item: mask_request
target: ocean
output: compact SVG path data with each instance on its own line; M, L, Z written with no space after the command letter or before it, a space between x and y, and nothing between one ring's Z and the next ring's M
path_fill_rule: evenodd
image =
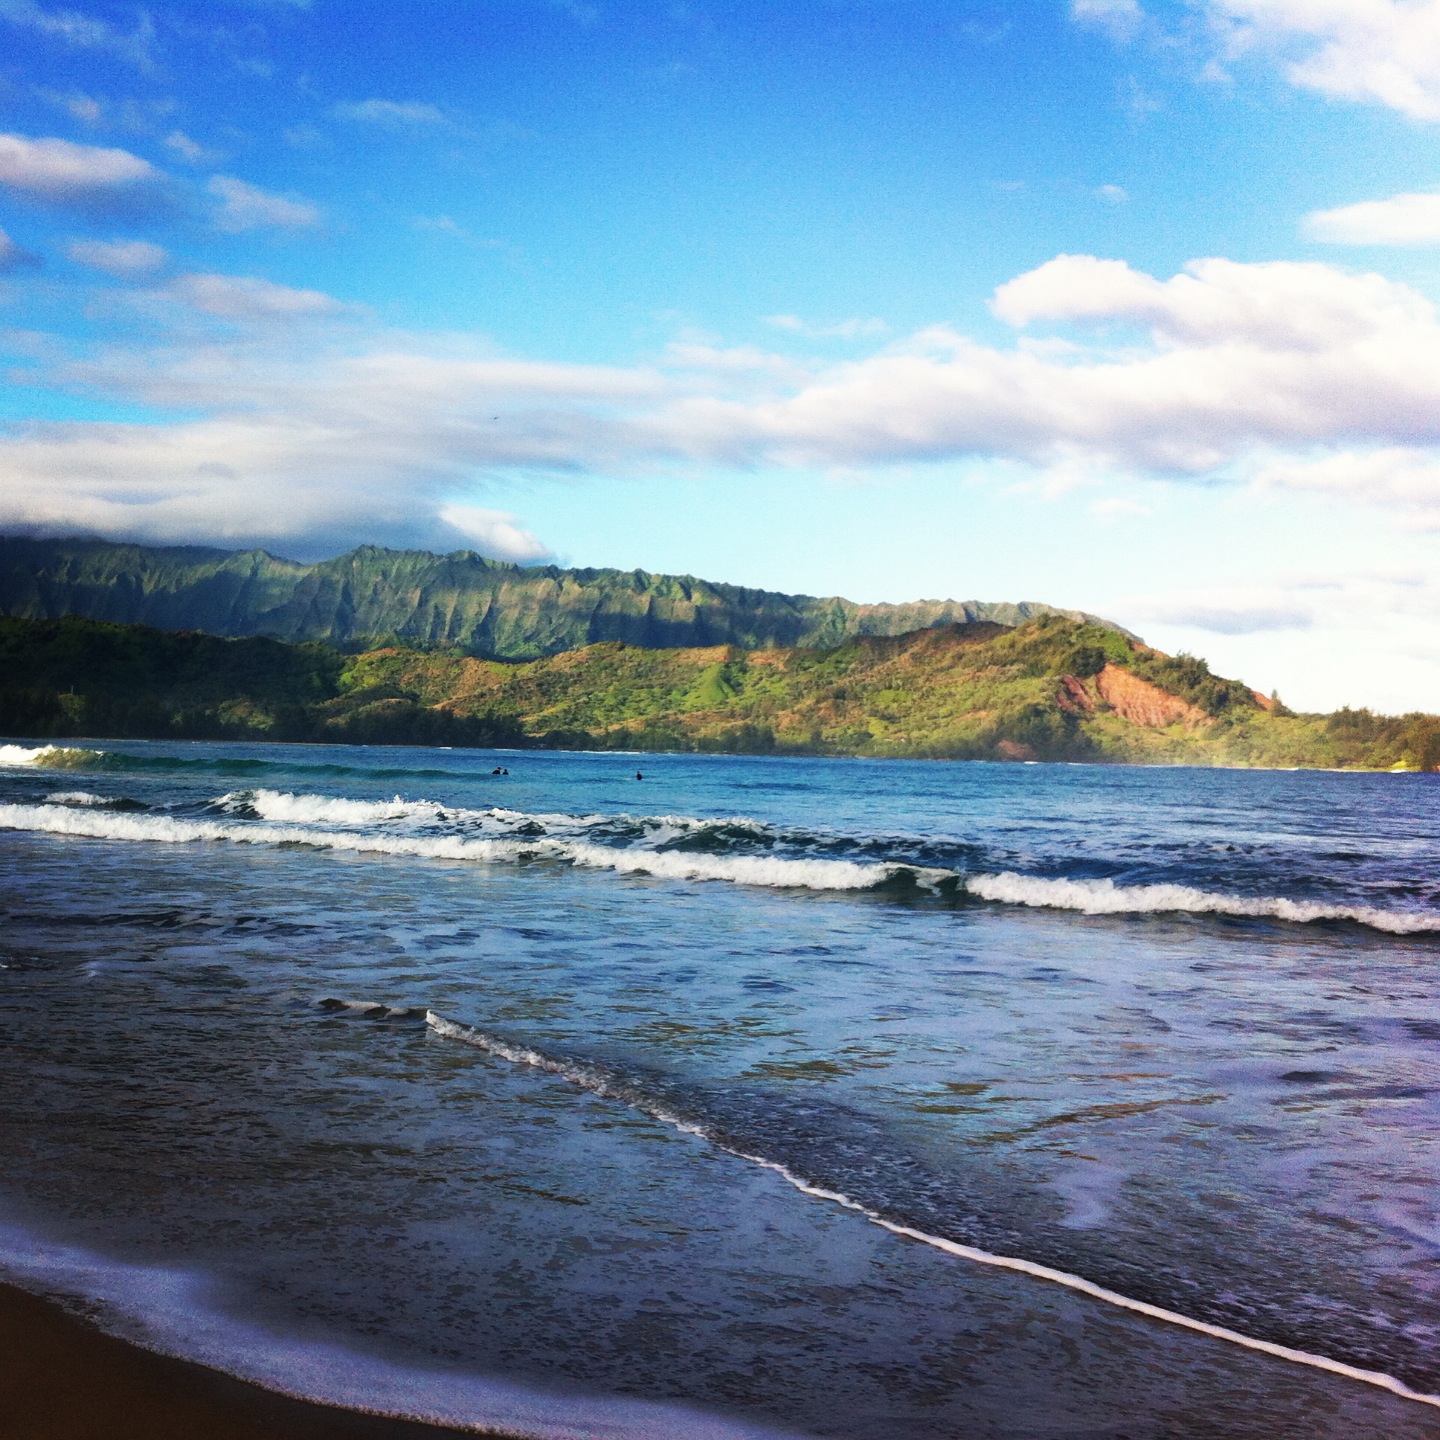
M59 1298L117 1334L297 1394L363 1408L544 1437L841 1437L845 1440L1059 1437L1404 1440L1440 1433L1440 776L388 748L79 741L0 745L0 1277Z

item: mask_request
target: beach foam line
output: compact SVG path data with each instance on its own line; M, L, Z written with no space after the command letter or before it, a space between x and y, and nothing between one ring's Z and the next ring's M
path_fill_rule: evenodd
M978 898L998 903L1077 911L1092 915L1183 913L1278 919L1298 924L1330 920L1352 921L1392 934L1440 933L1440 916L1383 910L1376 907L1333 905L1275 897L1249 897L1205 891L1177 884L1118 885L1110 879L1050 879L1005 873L969 876L964 883L967 891Z
M892 1220L844 1193L814 1184L782 1163L746 1151L724 1141L703 1126L643 1097L609 1077L602 1068L554 1058L528 1047L519 1046L430 1010L426 1012L426 1025L441 1038L456 1040L510 1062L539 1069L606 1099L619 1100L730 1155L773 1172L803 1194L847 1209L888 1232L969 1262L1016 1273L1059 1286L1120 1309L1258 1353L1385 1390L1402 1399L1440 1409L1440 1396L1415 1390L1396 1377L1254 1337L1124 1295L1077 1275L1019 1257L997 1254L928 1233Z
M82 1303L84 1317L107 1333L152 1351L199 1363L280 1394L373 1415L475 1431L482 1435L516 1435L542 1440L794 1440L800 1436L766 1424L718 1416L674 1402L546 1388L538 1384L394 1361L338 1343L278 1333L271 1325L252 1325L229 1314L217 1298L212 1278L201 1272L119 1260L42 1237L18 1225L0 1223L0 1279L53 1299L60 1295Z

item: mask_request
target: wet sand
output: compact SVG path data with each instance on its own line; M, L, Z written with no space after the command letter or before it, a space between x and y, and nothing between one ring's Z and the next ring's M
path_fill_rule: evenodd
M5 1440L198 1440L395 1440L473 1440L477 1433L365 1415L281 1396L196 1364L161 1356L106 1335L49 1302L0 1284L0 1428Z

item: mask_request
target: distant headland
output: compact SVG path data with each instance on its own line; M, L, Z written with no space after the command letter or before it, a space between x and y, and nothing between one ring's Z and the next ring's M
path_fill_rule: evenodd
M938 600L884 606L771 592L638 571L527 569L464 552L444 556L366 547L308 566L264 553L0 536L0 732L27 737L187 738L775 753L950 759L1034 760L1426 770L1440 769L1440 717L1343 710L1327 715L1299 715L1189 656L1169 657L1101 617L1041 604Z

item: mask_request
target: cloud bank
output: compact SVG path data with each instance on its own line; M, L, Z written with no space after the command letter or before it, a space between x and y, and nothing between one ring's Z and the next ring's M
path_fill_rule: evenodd
M648 367L561 365L491 354L472 338L387 332L326 294L248 277L187 273L134 297L173 328L152 346L101 349L79 360L37 362L31 379L184 416L145 425L36 423L0 432L0 524L75 528L157 538L282 541L310 537L488 535L515 555L540 542L508 533L480 499L491 478L769 465L877 474L892 466L996 460L1065 474L1143 476L1158 482L1247 485L1387 507L1406 525L1440 529L1440 320L1420 293L1383 277L1316 263L1197 260L1165 279L1100 256L1062 255L998 287L991 309L1017 333L1011 344L985 344L947 327L933 327L847 363L802 363L752 347L671 346Z

